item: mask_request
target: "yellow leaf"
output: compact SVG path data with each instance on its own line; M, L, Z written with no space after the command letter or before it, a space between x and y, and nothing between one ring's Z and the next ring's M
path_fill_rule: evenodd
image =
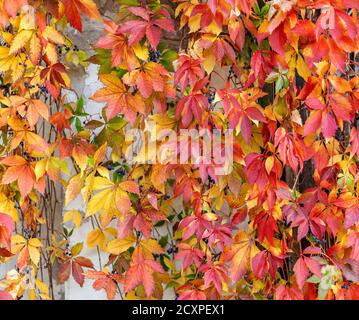
M33 247L42 247L42 244L40 240L36 238L31 238L30 240L29 238L28 244Z
M26 243L26 239L20 235L16 234L15 236L14 234L11 238L11 243L16 245L17 244L22 244L22 245Z
M189 18L188 25L190 29L190 33L192 33L198 31L200 28L200 23L202 18L202 14L197 14Z
M163 248L162 248L158 242L152 239L147 239L149 240L142 240L141 242L141 246L144 250L144 253L151 254L149 255L156 254L160 254L164 252Z
M83 243L81 242L76 244L71 248L71 252L72 256L76 256L77 255L81 252L83 247Z
M66 42L65 41L64 36L52 27L50 26L46 26L45 29L42 34L45 39L55 44L62 45Z
M234 237L234 242L231 247L226 249L221 258L231 257L230 272L230 276L232 280L236 282L241 277L245 274L250 267L250 262L256 252L256 248L253 244L253 241L243 229Z
M149 52L147 47L138 43L136 45L132 46L132 48L136 56L140 59L144 61L147 61L149 56Z
M65 223L72 220L76 227L77 228L79 228L81 224L82 220L82 216L80 212L76 210L73 210L65 212L63 219L63 223Z
M43 177L46 171L47 161L46 157L45 159L42 159L36 162L35 168L35 172L36 180L38 181L39 178Z
M311 73L309 68L302 57L300 56L302 55L298 55L297 62L297 71L300 76L306 81L307 81Z
M106 236L101 229L95 229L88 234L87 239L87 246L91 248L97 246L102 250L105 250L106 246L107 239Z
M80 192L83 186L84 181L80 174L77 175L71 178L66 188L65 193L65 206L66 206L72 201L73 201Z
M170 270L175 271L176 271L176 269L175 265L172 260L168 259L165 255L164 258L164 262L165 264Z
M203 60L204 58L203 65L205 70L209 75L213 70L215 66L216 62L215 56L211 50L204 50L203 55Z
M99 174L103 177L109 179L110 179L110 173L108 169L102 166L98 166L96 169Z
M274 163L274 158L275 157L271 156L267 158L265 162L265 167L268 174L269 175L273 167Z
M29 300L36 300L36 293L35 289L29 289L29 295L28 293L29 297Z
M108 179L103 177L95 177L93 186L93 190L101 190L113 187L114 185L114 183Z
M46 283L43 282L38 279L36 279L35 282L36 287L40 290L41 293L47 295L49 294L49 290L46 284Z
M40 258L40 252L37 248L30 245L29 244L28 249L31 261L37 266L39 264Z
M112 227L107 227L109 228L105 228L104 231L108 233L114 237L117 237L117 229Z
M273 104L273 112L276 118L280 121L282 121L284 117L288 114L288 110L285 99L283 97L277 96Z
M12 42L10 47L9 54L15 54L25 46L27 45L33 34L33 31L31 30L21 30L21 31L17 33Z
M99 148L96 151L93 158L94 159L94 163L97 167L99 165L101 161L103 161L106 155L107 147L107 142L106 142Z
M16 222L18 221L18 214L14 204L14 202L7 198L5 194L1 193L0 194L0 212L1 212L8 215Z
M32 64L37 64L40 58L41 54L42 46L40 41L38 37L34 34L31 38L29 46L29 54Z
M110 208L113 202L113 197L114 193L113 190L107 189L104 190L99 192L92 197L89 202L87 208L86 213L86 217L92 216L101 210L105 210Z
M124 239L115 239L109 242L106 250L110 253L115 255L119 255L124 252L128 250L132 245L135 240L134 236L132 235Z

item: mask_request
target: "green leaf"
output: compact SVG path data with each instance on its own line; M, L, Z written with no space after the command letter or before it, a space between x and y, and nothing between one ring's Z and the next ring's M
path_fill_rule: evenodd
M82 126L81 120L77 117L76 116L75 126L77 131L82 131L83 127Z
M172 281L168 283L165 288L168 289L176 286L177 284L178 286L178 283L174 281Z
M165 51L162 55L162 59L165 60L170 60L172 61L177 59L178 57L178 55L176 51L172 50L169 50Z
M77 106L76 111L77 114L82 112L83 110L84 104L84 100L82 96L81 96L77 102Z
M260 14L262 17L266 15L268 12L270 8L270 6L267 2L264 7L262 7Z
M72 247L71 252L72 256L75 256L81 253L83 246L83 242L81 242L76 244Z
M136 6L138 6L140 4L138 0L118 0L118 3L121 5Z
M265 80L266 81L264 82L271 83L275 82L279 75L279 73L278 72L274 72L274 71L270 73Z
M160 238L159 243L161 246L162 247L164 248L167 244L168 242L168 235L161 237L161 240Z
M318 276L314 275L311 276L311 277L307 279L307 282L317 284L321 282L321 280Z
M117 131L123 128L127 123L127 121L123 119L125 118L119 117L114 117L116 118L112 118L108 123L108 127L116 131Z
M111 51L107 49L104 49L98 48L94 50L96 51L96 55L89 58L89 62L100 65L99 74L111 73L112 68L111 61Z
M283 86L283 77L281 76L277 79L275 87L275 91L276 95L282 88Z
M261 10L257 2L256 1L253 5L254 10L256 14L257 15L261 15Z

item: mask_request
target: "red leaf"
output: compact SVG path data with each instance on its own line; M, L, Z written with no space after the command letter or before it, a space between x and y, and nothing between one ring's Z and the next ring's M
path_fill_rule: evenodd
M254 275L259 279L263 279L266 273L268 272L269 268L268 262L267 259L267 251L265 250L260 252L253 258L252 263Z
M11 17L15 18L16 15L21 7L27 4L29 2L26 0L4 0L3 2L3 6L6 11Z
M107 292L106 293L108 299L114 299L117 291L117 281L119 277L118 275L110 275L105 273L101 271L97 271L91 270L85 273L86 278L95 279L94 284L93 282L93 287L95 290L99 290L103 289Z
M309 117L306 121L304 126L304 130L303 135L306 136L311 134L317 131L318 128L320 127L322 118L322 112L320 111L312 111Z
M303 252L305 254L322 254L322 250L318 247L306 247Z
M1 290L0 291L0 300L13 300L13 298L8 292Z
M94 268L92 261L90 259L80 256L76 257L73 259L77 262L76 263L83 267L92 268Z
M319 262L311 258L305 257L303 257L304 260L306 265L310 271L314 274L319 277L321 277L321 267L319 263Z
M357 205L350 208L346 209L344 223L344 228L347 229L356 224L359 220L359 205Z
M157 262L153 260L147 259L143 256L142 249L138 247L135 250L133 254L131 265L129 269L126 274L125 281L125 285L124 289L126 293L136 288L138 284L143 284L147 297L149 297L152 293L154 288L154 284L153 273L155 272L164 273L162 266Z
M282 23L279 27L274 30L269 36L269 41L272 48L275 51L279 54L283 56L285 55L284 47L287 41L287 38L285 33L284 32L284 24Z
M100 20L100 14L97 8L95 3L91 0L61 0L64 6L65 13L66 17L70 24L72 26L78 30L78 31L82 32L82 23L80 13L81 13L88 17L96 20Z
M68 262L63 263L60 265L57 277L58 283L61 284L68 280L70 276L71 270L71 261L66 261Z
M297 283L300 289L302 289L306 280L307 279L309 275L309 271L307 266L305 262L303 257L300 257L295 264L293 269L295 274Z
M72 275L74 279L82 288L84 281L83 269L77 262L73 261L72 262Z
M279 285L276 290L276 300L303 300L303 296L301 292L298 289L287 287L286 286L282 284L283 285Z
M336 129L336 123L332 115L328 112L324 112L322 115L322 124L321 122L323 136L327 139L329 139L333 137L335 133Z

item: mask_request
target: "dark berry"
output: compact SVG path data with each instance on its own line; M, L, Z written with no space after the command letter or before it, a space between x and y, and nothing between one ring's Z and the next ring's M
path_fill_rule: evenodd
M209 93L208 98L208 103L211 104L212 104L215 98L215 91L214 93L213 91Z
M125 176L126 174L126 170L122 168L119 169L115 172L120 176Z
M150 50L149 53L149 55L150 61L154 62L158 62L160 57L160 52L158 50L152 51L154 50Z
M31 230L26 228L23 230L23 234L25 238L26 239L30 239L31 237Z

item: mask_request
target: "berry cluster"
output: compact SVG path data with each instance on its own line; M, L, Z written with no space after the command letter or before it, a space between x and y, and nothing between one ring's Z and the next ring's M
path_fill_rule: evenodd
M149 53L149 57L150 61L155 62L159 62L161 54L160 53L158 50L152 51L154 50L150 50Z

